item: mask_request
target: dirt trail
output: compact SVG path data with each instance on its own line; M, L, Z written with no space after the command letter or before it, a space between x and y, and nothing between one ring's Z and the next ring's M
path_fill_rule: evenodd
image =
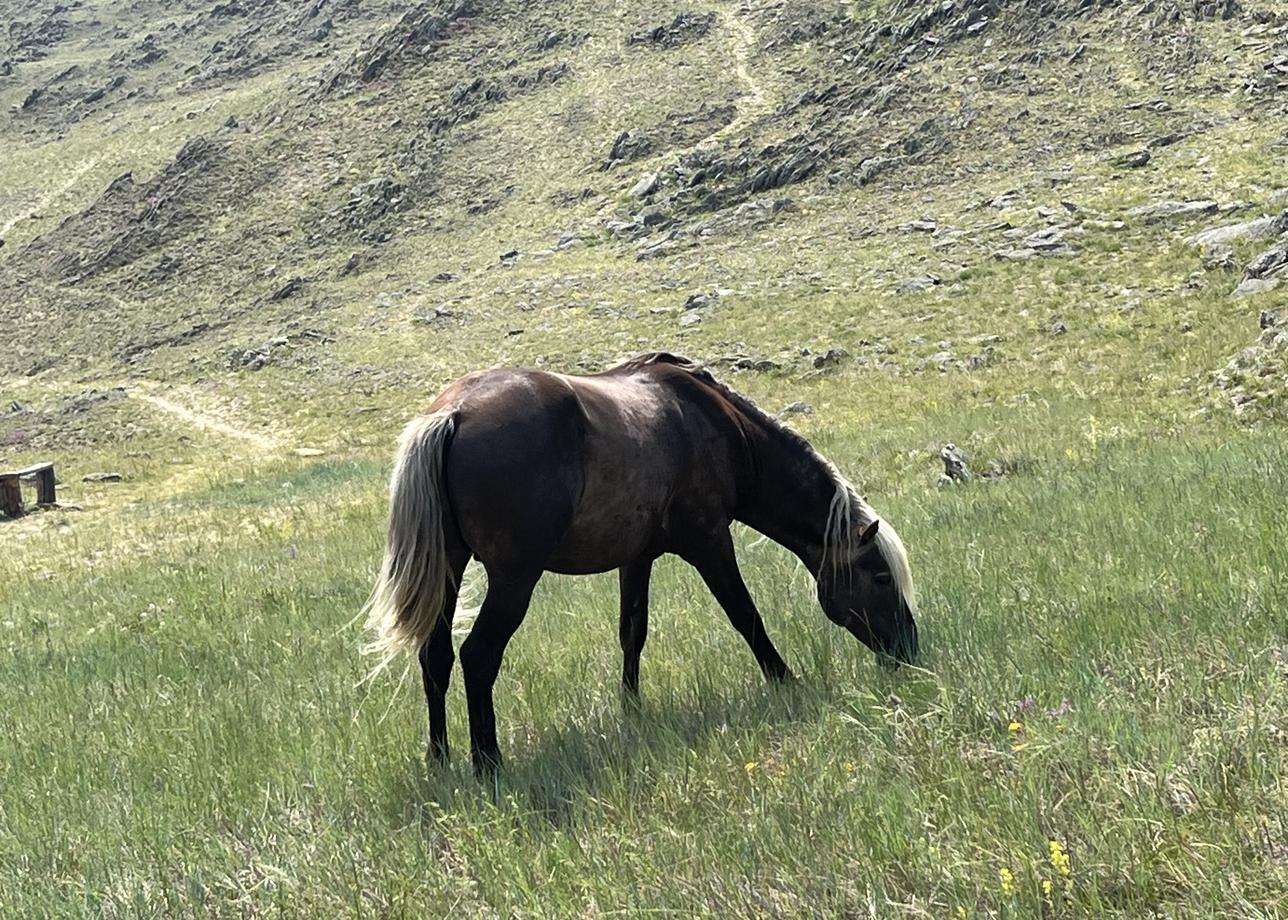
M40 197L35 204L0 224L0 236L6 234L17 224L34 216L47 207L53 201L67 192L88 172L100 161L98 156L83 162L74 169L65 182L56 189L48 192Z
M769 111L769 102L765 90L749 71L748 65L758 37L745 18L748 9L743 7L726 15L725 19L730 35L730 56L735 60L734 73L746 87L748 92L739 101L735 118L718 131L699 142L694 149L718 142L726 136L742 130L751 122Z
M149 386L137 385L131 393L141 400L199 430L209 431L246 443L264 453L275 453L282 451L282 444L271 436L240 427L230 420L208 411L197 411L158 394ZM175 392L176 388L170 387L169 392Z
M757 42L757 34L746 19L749 9L743 5L722 12L721 17L728 46L728 54L732 61L734 74L747 90L736 100L736 115L729 123L711 134L686 147L669 149L648 157L633 166L637 169L656 169L664 162L675 162L696 151L717 145L725 138L743 131L748 125L768 112L772 105L764 88L751 73L748 66ZM613 205L607 204L604 211L609 210Z

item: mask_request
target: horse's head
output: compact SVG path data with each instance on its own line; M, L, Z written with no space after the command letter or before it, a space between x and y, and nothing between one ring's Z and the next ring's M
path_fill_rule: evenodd
M914 602L906 554L902 544L892 527L874 518L869 524L859 526L833 546L818 575L818 593L820 604L830 620L846 629L881 657L910 664L917 656L918 644Z

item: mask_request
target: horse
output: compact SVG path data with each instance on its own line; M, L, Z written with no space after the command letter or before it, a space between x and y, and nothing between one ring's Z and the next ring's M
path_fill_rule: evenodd
M493 775L503 762L496 738L493 689L507 644L521 624L542 573L589 574L618 570L623 699L638 701L640 660L648 631L650 569L657 558L673 553L694 567L749 647L767 681L789 681L794 675L772 642L739 570L729 528L740 521L792 551L816 577L817 600L828 619L844 628L891 666L914 661L918 651L915 598L907 553L897 533L806 440L689 359L662 352L639 356L599 373L575 377L526 368L476 371L452 383L401 433L390 483L390 510L385 555L366 609L373 650L385 665L404 649L418 655L428 710L430 760L448 760L445 696L454 662L451 626L463 573L472 557L486 569L488 591L460 652L475 774Z

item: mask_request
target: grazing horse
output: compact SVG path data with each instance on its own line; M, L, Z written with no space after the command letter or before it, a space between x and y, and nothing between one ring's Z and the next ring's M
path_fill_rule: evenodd
M789 679L792 673L771 641L737 566L729 524L739 520L793 551L817 578L818 601L827 616L887 660L912 661L918 650L914 596L906 552L894 529L880 518L833 466L800 437L688 359L660 352L638 357L596 375L568 376L534 370L500 369L472 373L452 383L401 434L391 481L391 506L386 553L368 608L368 623L385 662L402 648L418 653L428 707L430 755L442 761L448 756L445 697L454 660L451 627L461 577L471 556L485 567L489 589L461 651L475 772L490 773L500 764L492 692L506 646L527 612L534 588L545 570L575 575L619 570L622 684L627 701L638 694L640 656L647 636L650 570L660 555L674 553L695 567L770 680Z

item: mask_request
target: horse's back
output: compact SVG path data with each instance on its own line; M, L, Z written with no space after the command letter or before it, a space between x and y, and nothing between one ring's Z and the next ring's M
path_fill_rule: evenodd
M622 368L582 378L529 370L496 370L473 373L450 386L431 408L455 410L456 431L448 457L449 494L459 529L469 548L485 563L539 558L542 569L578 573L613 569L642 554L665 551L669 520L677 510L688 517L710 505L716 518L731 501L732 481L720 449L729 434L691 404L703 394L685 392L693 380L679 367L650 364Z

